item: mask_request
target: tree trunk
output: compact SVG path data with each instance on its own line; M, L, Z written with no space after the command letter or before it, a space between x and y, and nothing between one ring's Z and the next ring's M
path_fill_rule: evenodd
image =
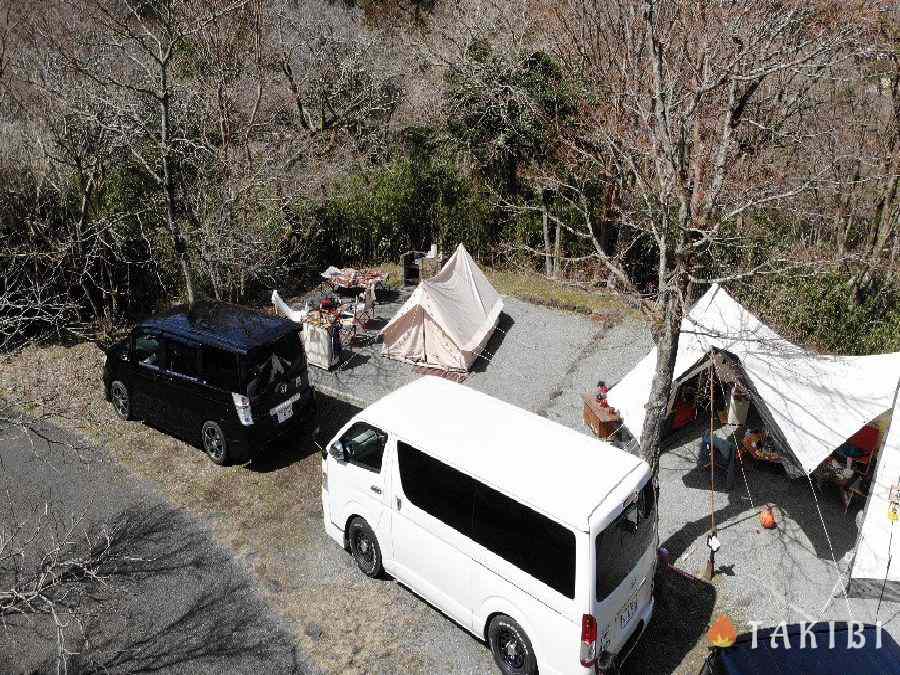
M164 189L166 194L167 214L167 227L172 238L175 254L181 267L185 285L185 298L189 305L194 304L195 298L192 271L185 240L175 216L175 193L171 169L170 131L168 73L168 56L160 59L161 93L160 101L161 121L161 148Z
M542 198L542 218L543 232L545 251L544 259L545 265L545 274L549 277L553 275L553 261L551 257L551 249L550 232L548 218L548 211L546 199L543 195Z
M554 257L553 264L554 262L553 278L559 279L561 272L562 261L561 260L561 252L562 228L561 221L557 220L556 224L554 244Z
M674 367L677 355L680 335L680 327L682 316L681 289L677 281L672 281L662 292L664 303L662 309L662 318L658 329L657 344L657 360L641 436L640 451L642 458L650 464L654 476L658 473L659 451L665 428L665 421L672 383ZM676 280L681 277L676 273Z

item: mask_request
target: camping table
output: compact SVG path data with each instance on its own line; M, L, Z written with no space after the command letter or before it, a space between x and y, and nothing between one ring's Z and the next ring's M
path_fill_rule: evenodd
M352 268L341 269L339 274L329 275L323 274L324 283L336 292L339 288L344 290L349 289L364 288L371 284L376 288L382 287L387 274L377 268L356 270Z
M584 403L583 414L584 423L589 426L596 436L603 439L608 439L614 434L621 424L621 419L616 410L608 406L604 406L597 400L594 392L588 392L581 395Z

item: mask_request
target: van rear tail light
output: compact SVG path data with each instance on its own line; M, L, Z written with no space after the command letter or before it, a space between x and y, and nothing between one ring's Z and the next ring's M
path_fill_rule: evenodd
M253 420L249 398L243 395L236 393L232 393L232 397L234 402L237 414L240 421L244 426L249 426L253 424Z
M583 667L592 667L596 660L597 622L593 615L589 614L584 614L582 620L582 631L580 653L580 662Z

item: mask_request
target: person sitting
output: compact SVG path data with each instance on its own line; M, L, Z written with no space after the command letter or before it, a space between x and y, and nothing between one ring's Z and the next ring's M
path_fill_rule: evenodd
M736 436L738 425L726 424L714 430L712 436L712 445L710 441L709 431L705 431L700 441L698 451L697 468L704 471L711 464L711 444L716 450L715 464L726 471L725 487L729 490L733 488L735 480L737 447Z

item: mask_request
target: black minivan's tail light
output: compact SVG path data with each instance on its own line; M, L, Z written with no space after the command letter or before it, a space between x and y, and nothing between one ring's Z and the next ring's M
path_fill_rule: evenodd
M580 652L580 662L583 667L590 667L594 665L596 658L597 624L595 617L590 614L584 614L582 620L582 630Z
M239 393L232 393L232 397L234 402L237 414L240 421L244 426L249 426L253 424L253 418L249 398Z

